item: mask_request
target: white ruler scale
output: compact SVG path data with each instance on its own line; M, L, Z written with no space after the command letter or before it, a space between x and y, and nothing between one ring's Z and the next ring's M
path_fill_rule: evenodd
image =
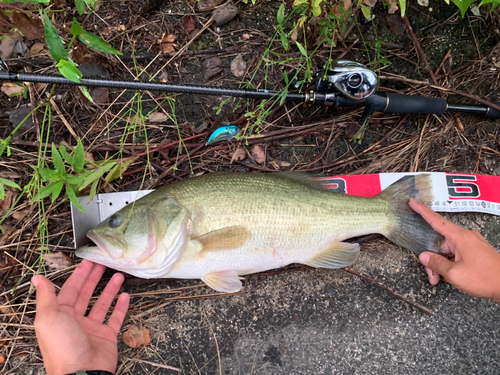
M477 212L500 215L500 176L493 176L473 174L435 172L431 172L432 184L432 192L435 199L431 202L426 202L434 211L443 212ZM151 190L137 191L97 194L89 203L88 197L78 197L79 201L86 211L85 214L71 205L72 218L75 248L87 243L86 233L108 217L128 204L152 192ZM322 177L332 191L346 194L369 197L378 194L384 189L404 176L420 174L425 172L415 173L388 173L357 175Z

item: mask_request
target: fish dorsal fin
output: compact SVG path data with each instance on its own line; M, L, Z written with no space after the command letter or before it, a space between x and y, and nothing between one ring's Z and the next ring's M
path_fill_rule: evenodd
M286 178L300 183L307 186L315 188L315 189L329 191L327 184L316 176L303 172L281 172L276 174L282 178Z
M335 242L304 263L307 265L318 268L324 268L335 269L350 266L358 258L360 251L360 245L356 243Z
M194 239L202 245L202 251L224 250L238 248L244 245L251 235L251 234L244 226L231 226L206 233Z
M242 284L240 279L236 271L232 270L228 270L226 271L222 271L207 273L200 279L212 288L220 292L233 293L237 292L242 289Z

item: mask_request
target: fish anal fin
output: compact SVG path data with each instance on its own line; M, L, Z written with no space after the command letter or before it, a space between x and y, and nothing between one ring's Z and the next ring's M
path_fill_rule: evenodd
M238 292L242 288L242 284L240 279L236 271L232 270L228 270L226 271L222 271L207 273L200 279L204 282L209 286L217 291L221 292L232 293Z
M231 226L206 233L194 239L202 245L202 251L224 250L238 248L244 245L251 235L251 234L244 226Z
M350 266L358 258L360 251L360 245L356 243L335 242L321 251L311 259L307 260L304 264L318 268L324 268L335 269Z

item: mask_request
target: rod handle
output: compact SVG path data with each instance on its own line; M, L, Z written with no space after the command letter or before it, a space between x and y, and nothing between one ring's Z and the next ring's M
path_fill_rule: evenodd
M445 99L439 98L424 97L405 95L389 92L386 93L387 101L387 105L384 112L389 113L423 114L432 114L441 115L447 110L447 104Z
M500 111L490 107L488 107L488 109L486 113L485 114L486 117L493 120L497 120L500 119ZM500 105L500 102L495 102L495 104Z

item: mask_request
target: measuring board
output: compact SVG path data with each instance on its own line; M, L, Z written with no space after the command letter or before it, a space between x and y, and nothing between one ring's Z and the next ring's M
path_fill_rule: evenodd
M431 202L424 202L435 211L442 212L481 212L500 216L500 176L441 172L431 172L432 186L432 193L435 199ZM89 203L89 197L78 197L79 201L87 212L83 213L71 205L72 219L75 248L89 242L86 237L87 232L114 213L130 203L148 194L154 190L138 191L97 194ZM415 173L390 173L321 177L330 189L335 192L365 197L374 196L393 183L405 176L421 174L426 172L417 172Z

